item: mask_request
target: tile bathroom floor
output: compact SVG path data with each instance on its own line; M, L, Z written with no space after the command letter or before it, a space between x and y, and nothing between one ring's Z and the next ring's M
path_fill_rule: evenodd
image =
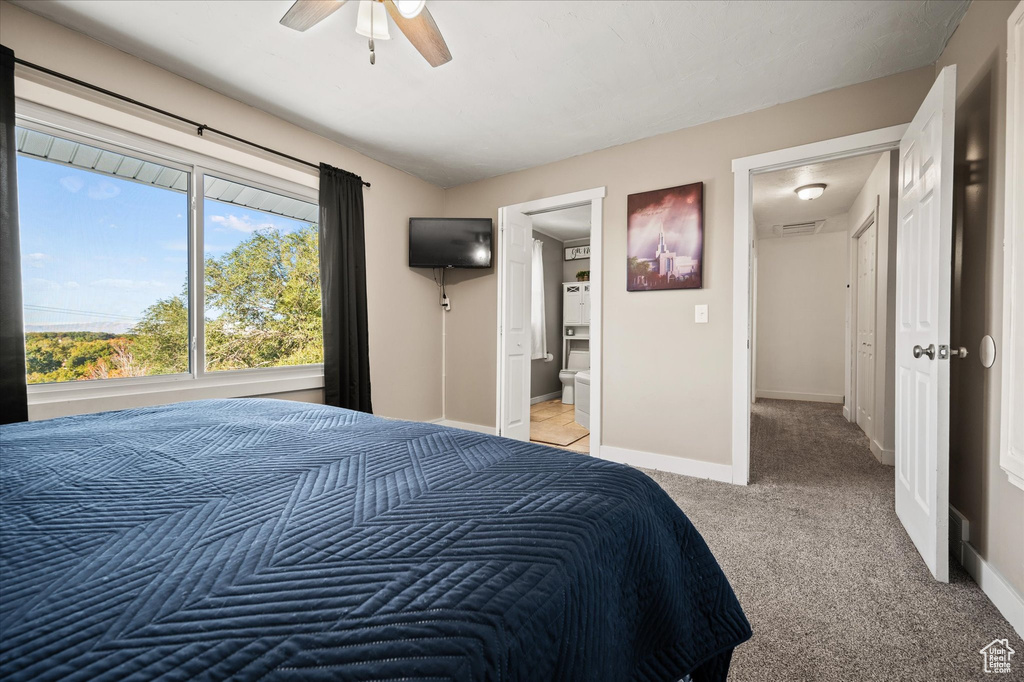
M531 441L553 447L589 454L590 448L590 435L588 430L575 422L574 405L565 405L558 398L531 405Z

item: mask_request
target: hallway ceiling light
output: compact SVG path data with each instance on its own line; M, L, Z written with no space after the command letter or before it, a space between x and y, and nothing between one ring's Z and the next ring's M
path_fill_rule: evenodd
M828 185L821 183L817 183L815 184L810 184L799 187L794 190L800 200L812 200L821 196Z

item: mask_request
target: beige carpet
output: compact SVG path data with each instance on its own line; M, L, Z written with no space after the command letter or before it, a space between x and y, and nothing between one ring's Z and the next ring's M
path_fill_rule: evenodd
M786 401L757 401L752 424L752 484L746 487L648 471L698 527L730 580L755 632L735 653L730 681L861 680L999 680L1024 680L1024 643L961 567L952 560L950 584L935 583L895 515L893 469L876 462L862 433L842 417L840 406ZM1015 652L1010 675L984 675L979 650L995 638L1008 638Z

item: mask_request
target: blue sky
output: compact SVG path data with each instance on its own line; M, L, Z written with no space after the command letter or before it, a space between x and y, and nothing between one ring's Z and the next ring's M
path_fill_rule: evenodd
M187 280L188 211L186 194L55 163L18 155L19 210L26 331L73 330L124 332L152 302L178 294ZM205 251L213 258L230 250L258 229L296 230L306 223L206 199L204 206Z

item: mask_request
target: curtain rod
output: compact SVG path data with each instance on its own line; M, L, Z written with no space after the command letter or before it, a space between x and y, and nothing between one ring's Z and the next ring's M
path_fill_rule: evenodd
M257 143L245 139L154 106L145 103L107 89L16 57L14 61L18 64L41 72L142 108L189 125L195 128L198 135L202 137L205 130L237 142L315 169L319 171L319 164L315 164ZM368 188L372 184L355 175Z

